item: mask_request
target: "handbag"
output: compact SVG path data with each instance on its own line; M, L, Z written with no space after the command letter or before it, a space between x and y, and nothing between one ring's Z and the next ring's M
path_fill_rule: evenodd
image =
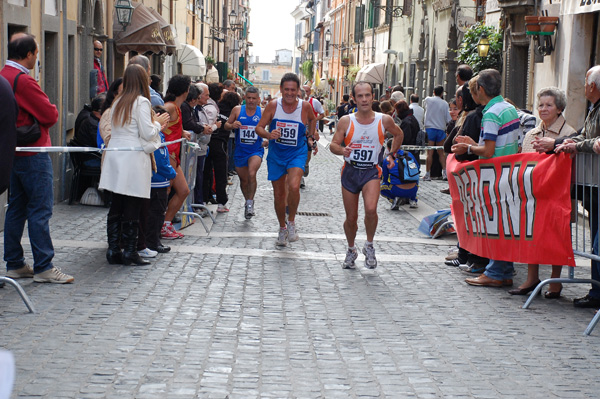
M41 135L40 127L38 122L33 116L33 124L20 126L16 128L17 134L17 146L21 146L33 143L40 139ZM16 91L18 80L20 76L25 72L20 72L15 78L13 85L13 92L16 96Z

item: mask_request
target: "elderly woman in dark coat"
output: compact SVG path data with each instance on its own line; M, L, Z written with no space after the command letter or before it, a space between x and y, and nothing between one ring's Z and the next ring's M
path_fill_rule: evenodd
M397 101L394 106L396 113L396 117L401 120L400 127L404 134L403 145L408 145L413 146L417 145L417 136L420 130L420 128L417 119L413 116L413 111L405 100ZM420 151L416 151L410 151L418 162L420 162Z

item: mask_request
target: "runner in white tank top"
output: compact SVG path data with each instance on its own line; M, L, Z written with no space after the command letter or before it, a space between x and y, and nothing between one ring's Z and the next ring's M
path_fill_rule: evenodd
M371 85L365 82L357 82L352 89L352 95L357 105L358 110L355 114L347 115L341 118L329 149L335 154L344 156L345 161L342 170L342 193L346 217L344 228L348 244L348 250L342 268L354 268L358 254L355 245L355 239L358 228L357 224L359 198L361 191L364 202L365 214L364 222L366 230L367 240L363 249L366 268L373 269L377 267L377 263L373 241L378 222L377 205L380 193L380 182L384 132L388 130L393 136L391 154L396 154L403 141L403 133L390 116L372 111L373 93Z

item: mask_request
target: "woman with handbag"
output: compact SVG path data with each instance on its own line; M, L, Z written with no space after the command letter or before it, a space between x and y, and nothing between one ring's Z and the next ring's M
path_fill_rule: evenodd
M117 96L110 111L111 137L106 149L125 147L142 147L144 151L107 151L103 164L99 188L113 192L112 201L107 220L108 249L106 254L109 264L145 265L150 263L140 257L136 250L138 232L140 207L143 198L150 198L151 180L153 165L152 154L161 144L159 133L169 120L168 114L154 117L151 109L148 76L146 71L139 65L131 65L126 68L123 78L123 92ZM124 248L122 253L119 244Z

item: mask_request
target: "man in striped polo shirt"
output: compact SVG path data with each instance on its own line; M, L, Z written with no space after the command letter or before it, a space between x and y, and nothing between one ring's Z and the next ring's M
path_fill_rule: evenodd
M505 101L500 94L501 88L501 74L495 69L485 69L478 74L477 87L477 94L480 104L485 105L483 112L481 131L479 143L475 143L473 139L467 136L460 136L456 138L457 144L453 145L452 152L456 154L474 154L482 158L492 158L507 155L516 154L518 150L519 118L515 107ZM476 278L469 278L465 280L468 284L476 286L489 286L493 287L512 286L513 282L512 278L514 270L513 262L490 260L484 273Z

